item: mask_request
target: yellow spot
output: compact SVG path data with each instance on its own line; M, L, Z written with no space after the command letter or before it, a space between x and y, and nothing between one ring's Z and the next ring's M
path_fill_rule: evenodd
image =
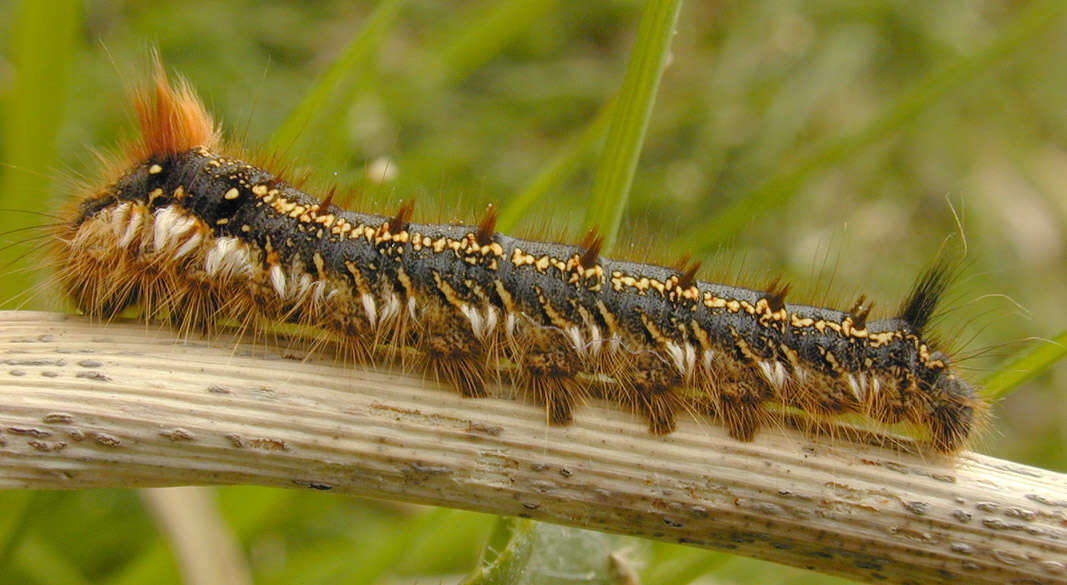
M158 164L152 164L148 170L149 174L157 174L161 172L162 172L163 168Z
M325 278L324 262L324 258L319 252L315 252L313 256L313 262L315 266L318 278L322 279Z
M217 220L216 221L216 225L224 225L228 224L230 220L227 218L221 218Z
M410 298L415 295L413 284L408 274L402 268L398 268L397 275L398 280L404 288L407 297Z
M254 194L258 196L262 196L266 195L268 191L268 186L261 184L255 186L251 189Z
M551 303L541 290L537 288L538 300L545 314L549 319L551 323L560 329L565 330L569 327L575 324L566 319Z
M504 307L506 312L511 313L515 312L515 307L512 295L500 280L494 280L494 285Z
M672 340L666 336L654 322L642 312L639 315L643 325L653 339L662 346L664 346Z
M845 371L841 366L836 357L832 352L828 351L822 351L823 358L831 367L835 372L841 373Z
M228 200L232 200L237 199L240 195L240 191L236 188L230 188L224 195L224 199Z
M437 271L433 271L433 276L436 286L445 298L448 303L461 312L465 303L459 296L451 285L443 279Z
M707 350L711 348L710 338L708 333L697 320L693 320L688 323L694 334L700 344L702 349Z
M750 361L757 361L759 358L752 350L750 346L744 338L742 338L735 328L730 327L730 332L735 342L735 346L746 359Z
M780 352L785 355L792 366L794 370L799 370L802 366L799 354L791 347L783 343L779 345Z
M619 327L618 322L615 316L602 301L597 301L597 309L606 324L608 325L609 333L613 335L617 334Z
M704 293L704 305L709 308L724 308L726 305L726 300L716 296L709 292Z
M512 258L511 260L513 265L520 267L526 264L534 264L536 260L534 256L524 252L521 248L516 247L513 252Z
M345 265L356 285L357 291L361 294L368 294L369 292L362 274L358 266L353 261L345 261Z

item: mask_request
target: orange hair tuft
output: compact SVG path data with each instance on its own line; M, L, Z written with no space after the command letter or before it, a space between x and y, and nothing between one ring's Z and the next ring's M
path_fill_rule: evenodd
M196 94L184 79L179 79L175 88L171 84L163 66L157 57L155 61L155 72L152 86L135 93L133 99L141 130L141 140L133 144L130 153L135 161L155 156L180 153L197 146L212 148L219 142L219 131Z

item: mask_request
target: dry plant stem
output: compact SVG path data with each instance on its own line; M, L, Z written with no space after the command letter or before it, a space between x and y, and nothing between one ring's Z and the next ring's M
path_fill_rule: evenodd
M144 489L141 495L158 524L165 533L174 553L182 574L182 582L187 585L249 585L253 583L249 569L233 533L220 516L213 488L187 487Z
M682 421L676 434L652 437L638 417L588 404L569 428L548 427L539 409L504 398L466 400L418 377L303 359L296 351L234 343L233 339L177 341L172 332L137 323L93 324L77 316L0 311L0 488L66 488L249 484L325 490L514 515L713 548L877 583L1067 584L1067 476L971 453L945 459L802 435L794 431L764 429L752 444L732 441L716 423Z

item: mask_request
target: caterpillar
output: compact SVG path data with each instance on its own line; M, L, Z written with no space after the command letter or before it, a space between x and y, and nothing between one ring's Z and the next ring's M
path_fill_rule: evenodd
M921 276L895 317L869 321L870 306L863 298L845 311L785 302L789 286L776 283L761 290L697 280L698 263L672 267L603 258L595 232L577 245L521 239L496 232L494 207L475 225L416 223L410 200L391 216L345 211L333 203L331 194L318 199L222 143L220 130L186 81L172 82L158 63L152 87L133 96L142 135L126 146L101 187L89 190L72 205L56 230L52 252L59 265L58 280L75 306L88 315L106 320L135 305L149 318L166 319L182 330L211 331L221 319L301 324L340 338L353 354L372 360L390 353L417 356L417 367L469 397L485 397L487 380L506 373L524 398L543 407L550 424L568 424L579 404L595 394L644 415L653 434L671 433L681 412L715 415L733 438L747 442L782 409L796 409L816 419L856 413L880 424L908 423L919 428L933 451L951 454L966 446L986 405L923 333L950 279L950 265L940 261Z

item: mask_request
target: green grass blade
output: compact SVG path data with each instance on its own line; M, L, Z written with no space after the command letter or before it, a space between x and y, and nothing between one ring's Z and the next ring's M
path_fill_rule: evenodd
M456 30L460 33L449 38L440 49L430 54L440 55L439 61L430 64L430 69L425 72L426 77L438 83L449 84L463 79L498 53L520 33L557 6L559 0L502 0L489 7L481 7L475 12L479 16L466 22Z
M927 76L913 88L892 101L881 113L857 131L832 141L772 177L720 211L703 224L691 229L675 240L692 252L706 252L737 234L752 219L789 200L812 175L857 154L874 143L907 126L921 113L955 88L985 72L992 64L1010 54L1043 31L1052 26L1067 8L1067 4L1061 0L1034 1L1022 10L994 41L978 52L961 58Z
M450 516L451 510L444 508L435 508L424 512L408 520L388 539L380 544L360 565L355 571L339 582L348 585L370 585L376 582L404 557L419 549L418 543L421 538Z
M554 158L543 168L529 185L516 197L512 199L502 209L497 222L497 230L506 233L511 231L522 217L548 192L562 183L576 172L587 155L605 135L614 110L615 99L603 106L596 116L582 131L559 150Z
M1024 382L1046 370L1053 364L1067 356L1067 329L1054 338L1030 350L1024 352L1014 358L987 378L981 385L981 393L986 397L993 400L1003 398Z
M4 499L0 501L0 573L4 572L11 562L14 552L31 523L33 518L32 514L34 499L39 497L40 492L32 491L12 491L5 494Z
M24 210L45 210L52 180L51 174L57 167L57 137L66 113L71 68L82 24L82 3L72 0L58 0L54 2L22 2L11 30L10 57L16 80L4 103L3 135L0 139L0 159L4 164L0 169L0 207ZM26 274L6 271L0 298L9 299L28 287L30 280ZM9 214L4 227L11 230L40 223L30 214Z
M616 239L634 175L661 77L670 53L670 47L682 0L649 0L642 14L635 47L629 63L611 123L604 151L598 169L584 223L586 229L597 228L604 239L602 250L608 252Z
M312 119L325 108L330 98L347 77L361 71L370 57L373 56L385 35L393 24L407 0L383 0L372 13L363 27L343 53L305 95L303 99L273 135L270 145L274 151L288 151L305 130Z
M725 553L695 549L670 544L670 554L668 562L663 562L652 565L642 572L642 582L664 585L687 585L719 568L736 557Z
M241 486L218 489L217 495L227 523L240 540L248 540L252 535L266 530L272 524L285 517L299 496L299 492L259 487ZM173 556L166 541L156 537L141 553L122 566L117 568L107 580L101 582L110 585L136 585L142 583L160 584L174 582L178 579Z
M78 566L65 556L65 551L59 548L55 544L38 537L32 535L24 539L16 553L15 563L20 572L29 576L33 582L42 585L88 585L92 582L84 576Z

